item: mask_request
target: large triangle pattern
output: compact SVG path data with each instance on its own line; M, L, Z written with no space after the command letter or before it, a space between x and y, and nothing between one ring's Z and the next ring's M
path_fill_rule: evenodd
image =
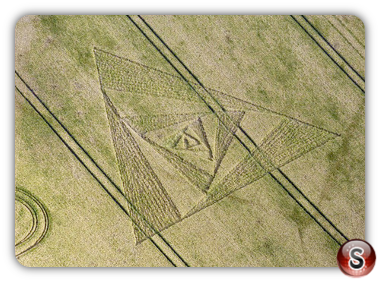
M233 192L246 186L262 177L267 173L296 159L336 137L338 134L311 125L243 100L215 90L207 89L224 110L217 120L216 132L212 131L214 151L210 143L202 122L203 115L212 114L202 102L192 88L200 91L204 91L200 85L193 83L191 87L179 77L134 62L97 49L94 49L101 85L103 91L112 90L121 107L128 109L121 119L108 97L104 95L113 140L125 191L126 198L137 205L136 211L132 209L131 213L135 226L135 233L138 241L152 235L152 226L146 226L146 220L141 221L141 216L153 225L153 230L160 230L180 220L179 212L133 138L132 130L146 141L193 185L205 193L205 197L184 217L186 217L212 204ZM261 114L277 115L282 121L268 133L262 130L256 134L260 137L267 134L255 150L246 156L231 169L227 166L221 166L223 159L228 159L229 155L225 156L247 111L255 111ZM150 110L130 110L130 104L134 102L131 96L126 99L116 93L140 96L141 97L162 100L158 108L164 107L166 114L161 114L158 110L153 114ZM214 171L209 173L203 169L208 165L202 167L190 160L196 154L206 151L209 159L214 161ZM185 106L174 107L180 114L171 111L171 107L166 107L167 99ZM145 115L139 115L140 112L152 113Z

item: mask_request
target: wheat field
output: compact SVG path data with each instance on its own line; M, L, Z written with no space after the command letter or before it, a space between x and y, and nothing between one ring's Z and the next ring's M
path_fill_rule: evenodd
M166 16L162 15L122 16L45 16L31 15L19 19L15 29L15 256L22 265L38 267L336 267L336 255L340 246L349 239L365 239L365 34L363 22L355 16L332 15L298 16Z

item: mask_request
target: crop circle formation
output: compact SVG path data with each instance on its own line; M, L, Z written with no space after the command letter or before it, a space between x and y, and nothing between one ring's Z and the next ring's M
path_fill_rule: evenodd
M43 203L27 190L20 188L16 188L15 201L15 254L17 258L35 247L41 242L46 235L49 227L49 219L47 211Z

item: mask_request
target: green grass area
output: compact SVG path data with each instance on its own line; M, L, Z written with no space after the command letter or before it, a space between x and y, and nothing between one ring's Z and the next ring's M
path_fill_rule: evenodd
M281 266L336 266L336 251L346 238L364 238L365 176L365 95L343 70L352 68L365 77L364 26L358 18L351 16L307 16L302 25L313 31L317 44L291 16L142 16L44 16L25 16L16 24L15 49L16 86L32 102L34 109L17 90L15 106L16 187L27 190L46 208L49 224L47 232L36 245L18 257L21 264L29 266ZM16 242L33 230L33 214L21 202L16 205ZM36 110L41 110L44 121ZM31 246L36 240L28 239Z

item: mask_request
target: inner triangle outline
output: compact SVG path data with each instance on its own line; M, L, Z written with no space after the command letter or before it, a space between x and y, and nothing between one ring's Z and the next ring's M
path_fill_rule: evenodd
M200 145L201 145L201 143L198 138L189 133L187 129L186 129L184 133L179 137L177 142L176 143L174 148L178 150L191 150L191 149Z

